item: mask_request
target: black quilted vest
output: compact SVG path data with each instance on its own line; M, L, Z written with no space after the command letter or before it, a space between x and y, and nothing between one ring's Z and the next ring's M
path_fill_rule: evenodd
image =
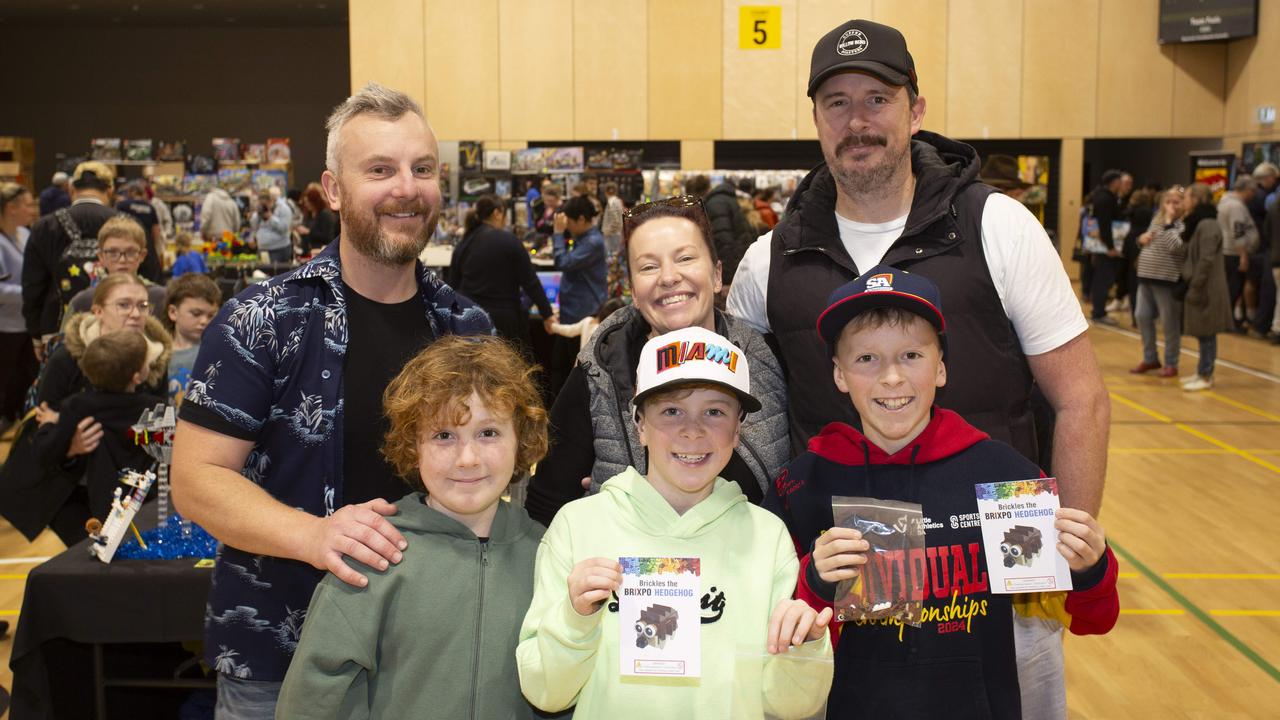
M959 413L968 423L1018 449L1027 459L1037 460L1035 425L1030 406L1033 377L989 273L981 242L981 219L986 200L996 189L977 182L978 157L971 147L922 130L912 143L912 164L917 183L912 208L902 235L885 254L883 263L926 276L939 286L948 332L947 385L939 391L936 403ZM838 421L861 426L848 396L838 391L832 377L832 362L816 330L816 319L825 308L830 292L861 273L841 244L835 214L835 182L826 166L820 165L804 179L792 199L785 218L773 231L767 294L767 317L781 352L788 385L790 431L793 455L798 455L827 422Z

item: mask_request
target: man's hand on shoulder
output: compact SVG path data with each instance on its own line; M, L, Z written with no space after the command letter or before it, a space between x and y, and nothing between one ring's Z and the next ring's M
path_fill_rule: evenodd
M384 517L396 514L397 507L383 499L375 499L364 503L345 506L326 518L317 518L313 528L313 539L308 545L311 554L305 560L316 568L331 571L339 580L356 587L365 587L368 583L367 578L350 567L342 558L347 556L369 567L384 571L392 563L400 563L407 544L402 534Z

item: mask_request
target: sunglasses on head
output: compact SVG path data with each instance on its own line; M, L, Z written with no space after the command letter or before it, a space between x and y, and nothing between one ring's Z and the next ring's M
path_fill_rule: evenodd
M701 208L703 204L701 198L691 195L680 195L659 200L638 204L624 211L624 219L633 219L656 207L664 206L675 208L697 207Z

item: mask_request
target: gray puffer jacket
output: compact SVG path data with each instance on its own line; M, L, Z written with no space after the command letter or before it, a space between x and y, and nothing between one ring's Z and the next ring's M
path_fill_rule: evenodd
M634 306L629 306L608 317L594 333L577 359L587 379L595 456L592 472L591 493L597 492L601 484L631 465L642 473L647 472L645 451L639 440L630 405L634 390L635 369L631 361L640 348L631 345L645 342L650 331L649 325ZM780 365L762 335L741 321L716 311L716 330L744 351L750 366L751 392L762 404L761 410L748 415L741 428L738 454L754 473L762 491L766 491L776 474L790 459L785 385Z

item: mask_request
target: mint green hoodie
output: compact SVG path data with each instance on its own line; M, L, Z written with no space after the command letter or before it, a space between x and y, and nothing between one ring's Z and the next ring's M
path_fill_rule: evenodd
M365 588L351 587L328 573L315 590L300 641L280 693L276 718L433 718L497 720L534 717L531 709L520 695L513 652L517 643L518 623L532 596L534 560L542 530L522 509L500 501L487 543L483 543L463 524L423 504L423 493L412 493L396 503L400 513L389 518L409 542L402 562L381 573L353 563L370 581Z
M737 485L717 478L711 495L680 516L642 475L631 466L602 485L600 493L565 505L557 514L539 545L534 599L521 628L517 659L522 692L533 704L546 711L557 711L576 704L576 718L760 718L763 706L780 717L806 717L824 704L831 685L831 645L827 635L787 653L784 660L763 659L770 615L777 603L793 595L798 569L794 547L784 525L772 514L748 503ZM567 578L576 562L593 557L626 557L700 557L702 593L702 678L621 677L619 670L619 620L615 601L589 616L580 616L569 602Z

